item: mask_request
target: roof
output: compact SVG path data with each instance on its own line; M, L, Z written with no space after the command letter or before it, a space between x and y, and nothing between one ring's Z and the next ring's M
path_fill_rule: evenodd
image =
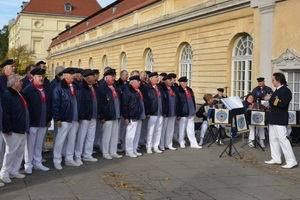
M69 30L66 30L60 33L57 37L53 39L51 44L49 48L50 48L69 39L70 39L95 28L116 19L126 15L133 12L134 11L140 9L156 2L160 1L162 0L118 0L113 3L102 9L71 27ZM112 11L116 8L115 12ZM90 23L85 23L88 21Z
M32 13L51 14L58 15L77 16L85 16L83 17L89 16L94 13L101 9L101 7L96 0L30 0L30 2L22 9L21 13ZM69 2L72 6L72 10L71 12L67 12L65 11L65 7L64 5Z

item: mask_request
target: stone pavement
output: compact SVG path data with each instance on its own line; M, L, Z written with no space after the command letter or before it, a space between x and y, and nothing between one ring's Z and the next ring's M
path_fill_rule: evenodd
M51 160L53 154L49 153L45 154L47 161L44 165L52 167L49 172L34 171L33 175L29 175L23 180L13 179L13 182L0 189L0 199L20 200L35 199L55 199L110 200L118 200L129 199L136 200L157 199L188 200L192 199L207 200L217 199L246 200L259 199L263 200L288 199L300 199L300 167L288 170L281 169L279 165L269 166L263 164L263 160L270 160L270 154L268 144L265 152L257 148L251 148L247 146L241 149L241 140L237 138L234 143L244 158L239 160L237 156L230 157L226 154L219 158L225 146L212 145L211 147L198 150L189 148L172 151L168 150L161 154L144 155L138 158L132 158L124 157L120 159L106 160L100 157L99 153L94 155L100 160L95 163L85 163L80 167L64 167L62 171L58 171L53 168ZM294 149L298 162L300 162L300 147L295 145ZM141 152L145 153L144 148Z

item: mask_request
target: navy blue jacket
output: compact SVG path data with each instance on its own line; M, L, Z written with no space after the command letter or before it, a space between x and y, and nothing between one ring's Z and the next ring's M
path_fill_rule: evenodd
M124 119L128 119L139 120L142 113L140 97L139 93L130 85L127 85L127 89L124 90L123 95L123 99L122 106L121 111L122 109L122 115Z
M52 114L54 121L61 121L72 122L73 116L72 98L71 91L68 85L65 80L64 78L57 86L53 91L52 96ZM75 83L73 81L73 85L75 92L77 101L78 109L78 116L79 118L80 108L80 90L79 86Z
M177 115L181 117L185 117L189 116L189 109L188 100L186 94L186 93L182 87L180 85L176 91L177 101ZM191 98L192 98L195 109L196 109L195 99L193 90L191 88L187 87L191 94Z
M99 95L99 109L100 119L102 120L104 119L105 121L114 120L116 119L116 114L114 102L114 99L112 91L108 86L104 80L102 81L100 81L99 90L98 89ZM119 98L120 96L120 90L116 87L115 86L115 90L118 96ZM120 102L120 109L121 107L121 100Z
M81 86L80 85L81 101L80 99L81 104L80 109L81 107L81 111L79 114L79 118L83 120L90 120L92 119L93 109L96 109L94 108L93 107L93 97L91 89L85 80L83 80ZM93 85L96 95L97 99L97 104L98 102L97 108L97 118L100 118L99 109L99 101L98 101L99 97L97 93L97 89L95 85Z
M34 85L35 84L30 84L21 91L23 92L29 107L28 107L30 118L30 127L39 127L40 125L41 113L42 105L42 101L40 92L38 90ZM51 92L49 88L44 88L44 92L46 96L46 103L47 107L46 120L48 123L50 122L52 118L51 113ZM45 128L47 125L48 124L45 124Z
M3 93L6 91L7 87L7 78L5 74L3 73L1 74L0 75L0 98L2 98Z
M289 104L292 98L292 94L290 90L290 89L285 86L282 86L279 90L275 90L271 97L269 101L269 104L271 108L271 112L269 120L269 123L275 125L282 125L287 126L288 124L288 112ZM275 99L278 98L278 100Z
M26 127L29 127L29 123L27 126L26 121L26 109L22 100L18 93L13 89L9 87L4 93L2 98L3 116L3 133L7 133L12 132L17 133L24 134L26 130Z
M255 87L252 91L252 92L255 96L256 99L259 98L263 99L267 94L272 94L273 92L273 91L270 87L266 86L265 85L263 89L261 92L260 86Z
M199 118L203 118L203 121L206 121L207 120L207 116L204 116L203 114L205 111L205 106L206 106L210 105L208 103L204 103L198 110L196 113L196 116Z
M164 83L162 83L160 87L161 87L161 88L160 92L161 90L162 103L162 107L163 115L167 117L169 117L169 97L168 92L169 94L169 89L166 87ZM177 101L176 94L174 89L176 88L172 87L171 87L174 93L175 97L175 107L177 103ZM175 113L177 112L176 107L173 109L175 109Z
M55 87L56 88L57 85L59 85L57 84L61 82L60 78L58 76L54 76L56 77L50 82L50 86L49 87L51 91L53 91Z
M155 90L151 84L152 83L149 83L145 84L142 90L144 97L145 107L145 111L146 115L152 115L156 116L158 111L158 98ZM161 86L157 84L156 83L157 88L161 94Z
M28 78L26 75L22 80L23 84L22 86L23 90L27 85L32 84L32 83Z

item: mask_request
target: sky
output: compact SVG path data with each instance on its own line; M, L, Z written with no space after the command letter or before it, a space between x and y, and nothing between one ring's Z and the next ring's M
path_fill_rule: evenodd
M9 20L17 17L17 13L21 11L20 5L21 6L23 1L30 1L28 0L0 0L0 29L2 29L4 25L8 25ZM116 0L97 0L101 7L104 7L115 1Z

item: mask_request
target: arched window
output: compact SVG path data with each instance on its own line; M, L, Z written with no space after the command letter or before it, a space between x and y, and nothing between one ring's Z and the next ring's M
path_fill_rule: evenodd
M127 57L126 53L123 52L121 55L121 70L127 70Z
M72 61L70 61L69 67L72 67Z
M239 96L241 97L246 95L251 91L252 69L252 60L253 44L253 40L251 36L247 34L237 39L234 46L232 58L232 95L235 96Z
M89 60L89 68L92 69L93 69L93 61L92 56Z
M103 62L103 64L104 68L108 66L108 60L106 55L104 55L102 60Z
M81 68L82 64L81 59L79 59L78 64L78 68Z
M188 81L188 86L191 86L192 71L193 59L193 53L190 45L189 44L185 44L184 46L183 44L181 51L180 50L179 61L179 71L180 77L185 76L187 77Z
M146 54L145 61L145 70L147 71L151 71L151 72L153 71L154 61L153 54L151 49L149 49Z

